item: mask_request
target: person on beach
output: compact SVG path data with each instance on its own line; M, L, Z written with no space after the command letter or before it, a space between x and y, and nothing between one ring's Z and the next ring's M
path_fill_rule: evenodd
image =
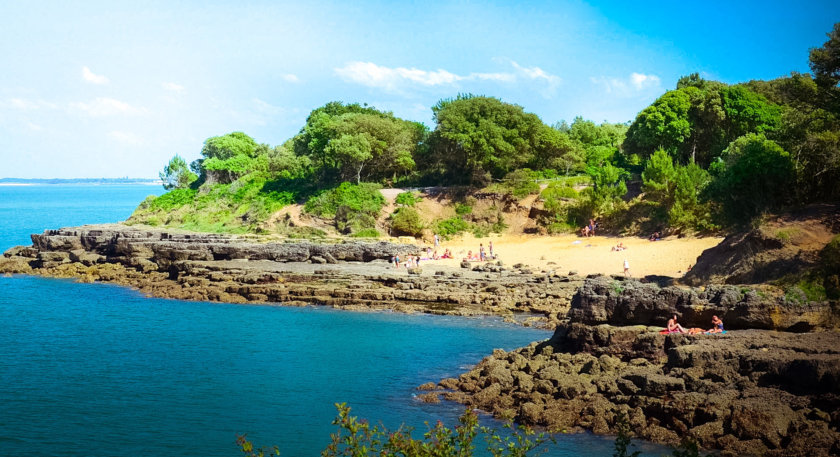
M489 254L490 258L493 259L495 258L494 253L493 245L492 241L490 241L488 242Z
M395 268L398 269L399 269L400 265L400 259L399 255L395 255L397 256L394 256L394 260Z
M439 237L437 234L434 234L434 244L435 248L438 248L440 244Z
M484 261L486 260L485 249L482 242L481 244L480 242L479 255L479 259L480 261Z
M723 333L724 331L724 326L723 322L719 317L715 315L712 319L713 328L712 328L706 332L711 334L714 333Z
M680 325L677 321L677 315L673 315L671 319L668 320L667 325L667 329L668 333L688 333L688 331Z
M624 275L628 277L630 277L630 270L629 263L627 259L624 259L623 265L624 269Z

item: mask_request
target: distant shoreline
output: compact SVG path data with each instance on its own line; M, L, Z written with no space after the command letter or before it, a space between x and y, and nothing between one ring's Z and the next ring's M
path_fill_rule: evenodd
M45 185L140 185L153 186L162 185L161 181L157 180L142 180L94 179L18 179L2 178L0 181L0 186L22 186Z

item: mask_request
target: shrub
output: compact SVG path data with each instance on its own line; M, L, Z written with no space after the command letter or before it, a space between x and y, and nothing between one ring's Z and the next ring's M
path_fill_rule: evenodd
M391 217L391 227L397 235L404 235L417 236L421 234L424 227L422 221L418 212L412 208L405 207L397 210Z
M375 229L364 229L351 235L351 236L361 238L378 238L380 235L379 231Z
M166 211L181 207L188 204L192 203L195 199L197 192L196 190L187 188L177 188L150 201L148 206L151 211Z
M346 207L348 211L364 213L376 217L386 202L379 190L381 186L370 183L352 184L344 181L338 188L326 190L311 198L307 201L304 208L306 212L322 217L334 217L341 206Z
M436 225L436 233L445 237L451 236L469 230L470 226L469 223L458 217L451 218L439 221Z
M422 197L413 192L403 192L397 195L395 202L396 204L411 207L422 200Z
M458 216L462 216L464 215L471 214L473 210L472 206L466 203L457 203L455 206L455 211Z
M527 168L514 171L507 174L504 179L504 185L511 193L515 198L520 199L527 197L529 195L539 193L540 187L532 175L532 171Z

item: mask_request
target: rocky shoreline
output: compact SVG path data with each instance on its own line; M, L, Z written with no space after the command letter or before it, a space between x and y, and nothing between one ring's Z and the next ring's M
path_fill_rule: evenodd
M388 261L394 255L416 254L420 249L416 245L357 241L318 244L307 241L262 242L253 238L135 227L118 224L104 224L52 230L32 236L33 245L10 248L0 259L0 273L18 273L75 278L88 282L100 281L134 287L151 296L166 298L244 303L267 303L291 306L318 305L357 310L388 310L471 316L475 315L530 316L516 321L553 329L569 308L571 298L584 279L575 275L534 274L526 269L509 268L498 262L475 265L464 265L460 268L438 266L395 270Z
M705 292L658 287L648 284L602 277L588 279L573 300L569 321L559 326L550 340L509 352L498 350L462 376L424 385L426 401L436 401L439 396L522 422L558 431L590 430L602 434L614 433L618 415L626 417L637 437L675 446L686 436L696 440L702 448L722 450L721 455L812 456L840 455L840 335L837 331L837 304L812 304L797 315L792 305L762 303L758 298L734 300L735 294L726 299L728 288L708 288ZM671 311L681 314L684 325L700 326L711 312L731 319L733 329L719 335L663 335L652 320L659 321ZM758 329L772 327L814 331L806 334Z
M724 285L690 289L612 277L536 272L499 263L395 270L388 262L391 256L417 253L416 245L355 241L317 244L305 240L269 241L255 238L107 224L50 230L32 237L32 246L10 248L0 259L0 273L20 273L114 283L134 287L149 295L168 298L297 306L314 304L354 310L387 310L463 315L537 316L517 321L556 329L552 339L510 352L497 350L464 375L421 386L431 391L421 396L425 401L451 400L478 407L495 415L555 430L588 430L605 434L614 433L618 414L626 415L637 437L672 445L689 435L705 448L722 450L722 455L840 455L840 308L836 302L800 303L756 287ZM712 314L720 316L727 325L727 335L660 335L665 319L674 312L686 327L708 328Z

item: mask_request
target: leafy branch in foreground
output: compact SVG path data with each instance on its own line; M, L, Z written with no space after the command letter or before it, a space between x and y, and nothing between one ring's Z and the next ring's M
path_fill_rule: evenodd
M494 457L525 457L549 442L556 443L554 436L535 432L532 428L523 425L515 426L509 420L503 427L511 431L503 436L496 429L479 425L477 412L468 408L459 418L459 424L451 429L438 420L433 427L426 423L429 429L420 440L411 436L414 428L401 426L394 432L381 425L372 425L367 421L350 415L351 408L344 403L336 403L338 414L331 424L338 426L338 430L330 435L331 441L321 453L321 457L336 457L340 456L361 457L373 456L388 457L473 457L475 449L474 440L481 433L487 445L486 450ZM628 452L631 445L631 427L625 414L619 413L616 423L617 435L613 457L639 457L640 451ZM243 435L237 435L236 444L245 457L264 457L268 455L280 455L279 446L258 448ZM675 457L701 457L697 442L687 437L671 454ZM542 447L541 452L546 452L548 448Z
M378 456L427 457L472 457L475 449L474 440L479 433L483 433L487 445L487 449L493 457L523 457L547 442L554 442L554 438L543 433L536 434L531 428L524 426L514 427L509 421L504 427L511 430L510 436L501 437L495 429L479 426L477 412L468 408L459 419L459 424L453 428L446 427L440 420L433 426L424 434L422 439L414 439L411 435L413 428L401 426L395 431L391 431L381 425L372 425L367 421L350 415L350 408L345 403L335 404L338 414L332 423L338 426L338 430L330 435L331 441L321 453L322 457L350 456L355 457ZM237 445L246 457L261 457L272 454L280 455L279 447L257 448L243 435L237 437Z

